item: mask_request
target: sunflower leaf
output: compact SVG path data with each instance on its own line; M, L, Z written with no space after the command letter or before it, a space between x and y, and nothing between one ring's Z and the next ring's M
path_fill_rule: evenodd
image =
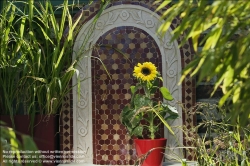
M151 99L145 96L144 96L137 94L136 95L134 99L134 104L136 109L139 109L146 106L151 105L149 104L153 101Z
M174 99L173 98L171 94L167 88L165 87L161 87L160 90L164 98L165 99L170 101Z
M138 127L134 128L132 133L134 134L132 135L138 136L142 136L143 128L142 126L136 126Z
M135 86L131 86L130 88L133 95L136 91L136 87Z

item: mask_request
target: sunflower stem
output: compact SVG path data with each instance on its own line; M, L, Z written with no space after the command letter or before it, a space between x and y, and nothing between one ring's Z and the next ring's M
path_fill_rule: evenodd
M151 98L150 92L149 88L151 87L148 87L148 82L143 83L147 85L145 86L143 86L144 94L145 92L146 97Z
M154 112L150 109L148 116L149 116L149 126L150 138L153 139L155 138L155 134L154 123ZM146 96L147 97L150 99L151 99L150 88L151 88L149 82L145 81L147 82L144 82L145 86L143 86L143 89Z
M150 138L153 139L155 138L154 123L154 117L153 112L150 112L149 116L150 114L150 127L149 125Z

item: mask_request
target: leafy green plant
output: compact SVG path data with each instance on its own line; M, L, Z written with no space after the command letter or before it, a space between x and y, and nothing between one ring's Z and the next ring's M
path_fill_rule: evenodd
M202 103L198 103L196 110L197 115L202 115L203 121L194 128L188 129L184 127L184 134L186 139L192 143L193 147L197 147L194 149L186 149L194 151L199 165L211 165L222 166L226 165L231 166L246 166L250 164L250 160L249 156L250 152L250 126L244 127L240 126L239 123L234 125L230 124L230 120L227 112L225 108L219 108L217 104ZM219 119L215 116L211 116L211 110L213 110L216 109L218 113ZM196 133L202 128L205 134Z
M178 118L178 114L177 109L161 101L156 101L155 96L154 96L158 89L161 93L165 100L173 100L173 98L169 91L166 87L160 87L160 82L162 79L159 72L157 72L155 65L150 62L145 62L142 64L138 63L139 64L135 66L133 75L137 78L138 82L135 86L131 86L132 97L129 105L125 106L121 114L121 121L127 128L128 132L131 136L135 136L139 138L144 138L143 132L148 130L149 135L147 136L151 139L155 139L155 134L158 130L161 123L158 122L157 125L155 119L159 118L169 130L173 135L174 133L169 125L166 120Z
M53 7L50 1L37 2L33 0L28 1L6 1L0 17L1 21L0 25L1 29L0 50L1 55L0 64L0 68L1 72L0 77L0 89L1 97L0 102L2 113L10 115L13 122L13 116L18 113L21 114L27 114L33 117L38 113L48 115L60 113L60 111L63 99L74 85L69 85L70 81L77 70L75 66L86 50L81 49L76 53L77 57L72 63L72 58L74 41L79 30L80 26L77 26L81 19L84 19L81 13L77 18L73 19L71 15L71 10L73 7L68 4L68 0L64 0L62 5L57 7ZM101 7L92 24L93 27L104 8L106 7L109 1L101 2ZM86 36L83 40L87 41L90 36ZM61 13L60 18L54 13ZM91 29L88 35L91 35ZM85 48L84 44L81 48ZM85 80L79 80L79 82Z
M181 45L185 44L190 38L192 41L192 45L196 54L192 62L184 69L182 76L182 81L189 73L192 77L198 73L199 77L198 82L205 79L209 80L216 76L217 78L214 88L214 93L218 87L222 87L224 95L220 100L219 106L223 106L229 98L232 103L231 107L232 121L236 123L238 115L242 118L239 121L241 125L245 125L249 123L250 113L250 102L248 102L250 97L250 72L250 58L249 54L250 50L250 18L250 1L234 1L222 0L218 1L198 0L163 1L159 0L155 2L160 4L157 10L163 9L165 7L167 8L163 13L162 18L164 22L160 27L158 33L165 33L175 18L181 19L180 25L173 30L173 39L176 39L182 36Z
M4 113L8 113L13 119L13 115L17 113L16 112L18 106L16 104L18 96L17 94L19 91L17 83L20 77L20 72L22 71L23 65L19 60L21 55L20 46L22 42L18 34L23 35L22 28L21 26L19 32L14 31L16 7L8 3L2 11L0 17L0 29L1 27L0 35L2 36L0 39L0 72L0 90L1 96L0 101L1 111Z
M4 123L0 121L0 162L2 166L14 166L12 165L20 166L26 164L24 165L30 166L35 165L35 164L22 162L23 159L21 154L20 151L25 150L33 151L37 151L38 150L36 145L31 137L27 135L16 132L13 128L6 127ZM34 153L36 154L32 154L32 158L25 158L25 160L33 160L37 161L40 160L39 157L40 153ZM42 166L41 162L37 162L39 163L36 163L37 166ZM17 135L19 135L21 139L17 139ZM13 165L12 160L16 160ZM15 156L15 158L13 157L5 157L8 156Z

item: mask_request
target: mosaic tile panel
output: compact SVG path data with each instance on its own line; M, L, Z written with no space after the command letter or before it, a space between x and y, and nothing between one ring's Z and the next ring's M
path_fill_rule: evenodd
M196 93L195 84L196 86L195 78L190 77L190 75L188 75L185 79L182 84L182 91L183 99L182 103L184 104L185 108L185 109L183 112L183 123L189 131L189 136L193 135L193 132L192 134L191 130L196 124L196 116L193 114L194 110L193 111L195 105L196 99ZM181 48L182 63L182 67L184 68L191 62L192 58L194 55L194 51L190 44L191 44L191 40L190 39L189 43L184 44ZM193 150L191 149L187 150L185 150L185 156L187 159L188 160L195 160L195 155ZM184 136L183 144L186 146L194 146L190 141L186 140L186 137ZM181 40L182 39L179 39L179 43Z
M134 27L117 27L107 32L98 40L97 44L100 45L99 49L93 52L93 56L97 56L101 59L110 75L109 77L104 67L100 61L96 59L92 59L92 82L93 120L93 129L94 153L94 164L110 164L110 163L119 165L122 164L133 164L133 158L135 158L133 143L126 134L126 129L120 122L120 114L122 110L129 101L131 97L130 86L135 83L135 81L132 75L134 66L139 62L142 63L146 61L149 61L156 64L158 70L161 71L161 57L159 49L153 38L144 31ZM116 51L118 48L123 54ZM158 133L158 137L164 136ZM155 97L159 99L159 95ZM162 127L160 131L164 131Z
M187 77L182 84L182 103L187 107L187 111L183 112L183 124L191 128L195 125L195 118L192 113L192 108L195 104L195 80L189 77ZM60 145L61 143L61 149L66 150L72 149L73 145L73 126L71 121L70 130L65 129L64 130L62 126L66 126L67 122L66 119L61 121L61 140ZM86 6L80 11L75 16L76 19L82 11L84 16L80 22L78 26L80 26L95 16L98 11L100 7L99 1L96 1L89 6ZM112 6L126 4L140 5L153 11L155 10L156 6L152 5L155 2L152 0L147 0L143 1L135 0L128 0L124 1L114 0L107 8ZM182 67L183 69L191 60L193 55L193 51L190 46L190 42L187 42L184 46L180 48L181 55ZM64 115L72 120L72 116L73 112L72 105L69 100L64 101L69 103L71 108L69 109L70 113ZM181 20L177 18L171 23L171 28L174 29L178 26ZM190 160L194 160L194 154L187 152L186 157ZM106 158L111 159L107 157L107 154L102 155L104 156L99 155L99 161L103 159L106 160ZM156 13L160 15L162 14L164 10L168 10L166 8ZM63 105L63 110L69 111L68 110L67 106ZM188 140L187 142L184 137L184 144L189 145ZM118 132L118 123L114 130ZM105 129L109 126L99 126L99 127ZM178 40L179 44L182 39L181 36ZM128 160L130 155L125 155ZM72 91L70 98L72 101ZM107 146L103 148L112 148ZM68 131L69 133L70 136L67 135ZM134 152L128 151L132 154ZM114 157L118 159L118 156ZM117 46L117 48L122 46ZM96 145L94 142L94 147ZM114 163L109 163L112 164ZM94 125L95 128L95 124Z
M71 97L69 93L63 100L64 100L63 105L63 110L60 117L60 150L66 151L65 152L65 154L68 154L67 151L72 151L73 146L72 141L73 143L73 124L72 115L73 113L72 108L70 103ZM67 163L67 160L72 160L69 158L63 158L64 163Z

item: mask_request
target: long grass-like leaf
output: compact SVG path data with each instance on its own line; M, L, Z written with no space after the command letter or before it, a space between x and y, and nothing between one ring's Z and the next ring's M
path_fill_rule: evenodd
M174 135L175 135L171 127L170 126L165 120L159 113L157 110L153 109L152 108L153 111L163 123L165 126L166 128L167 126L167 128L173 136Z

